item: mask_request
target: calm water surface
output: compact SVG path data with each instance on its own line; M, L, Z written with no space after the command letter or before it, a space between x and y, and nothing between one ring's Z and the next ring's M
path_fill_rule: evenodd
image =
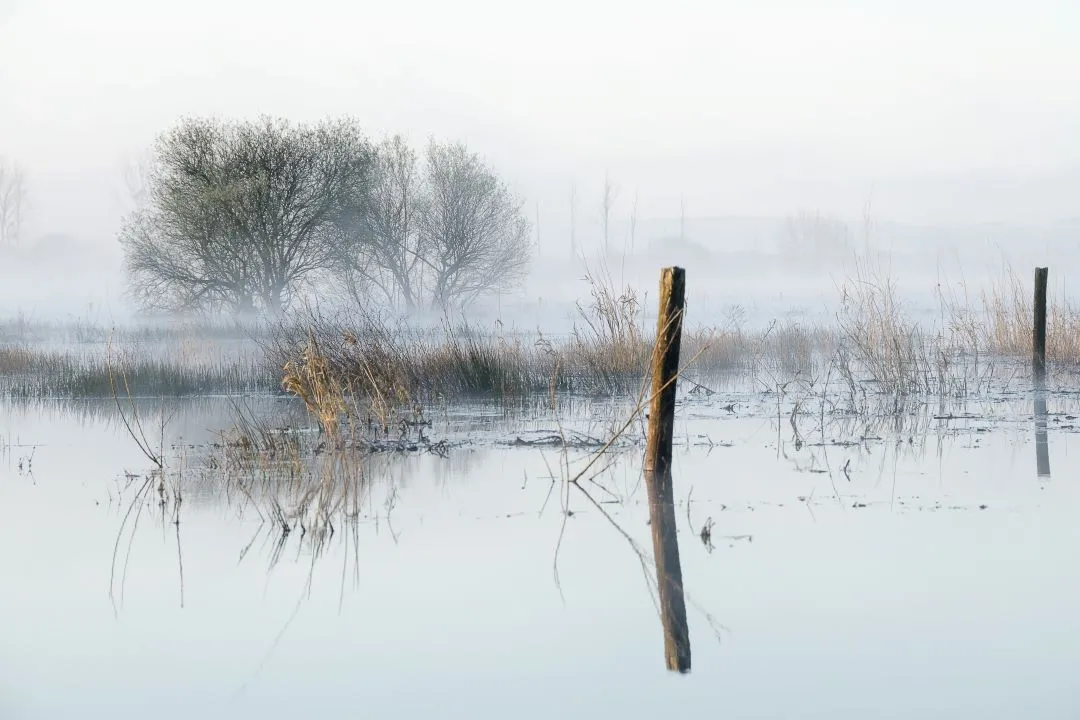
M1049 422L1050 477L1037 477L1033 425L1027 418L937 422L925 436L816 448L810 436L796 449L788 419L723 412L718 401L681 406L675 467L681 551L693 650L693 671L683 677L664 670L662 636L646 566L625 535L651 552L638 447L617 453L587 488L611 517L606 518L579 490L549 479L580 466L588 451L504 445L501 441L554 426L542 419L501 427L496 414L457 421L448 455L383 456L367 468L370 487L356 522L340 523L320 553L297 531L284 540L255 510L204 481L188 480L177 526L150 502L132 535L117 536L131 497L124 472L145 473L149 464L106 408L6 407L0 410L0 579L0 718L554 717L903 718L1080 718L1080 570L1080 494L1073 456L1080 448L1061 415ZM199 450L229 418L227 402L206 401L177 408L169 424L170 465L197 476ZM599 435L610 421L599 415L580 428ZM698 534L711 517L712 549Z

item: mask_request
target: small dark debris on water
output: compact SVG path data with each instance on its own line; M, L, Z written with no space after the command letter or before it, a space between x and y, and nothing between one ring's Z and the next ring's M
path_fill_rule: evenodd
M854 508L866 508L867 504L865 503L856 501L852 506Z
M856 447L861 444L859 441L834 439L827 442L816 442L806 444L810 447L838 447L843 448Z
M715 523L711 517L708 517L703 525L699 536L702 542L705 546L708 552L712 552L714 548L712 541L712 529Z
M690 391L691 395L702 393L708 396L714 395L716 391L709 388L698 383L692 381L688 381L694 386Z
M551 435L546 437L529 440L523 440L519 435L509 444L515 446L541 446L545 445L556 446L560 446L564 444L564 439L558 435Z
M524 440L521 436L516 436L514 440L505 444L515 447L543 447L590 448L605 446L605 442L597 438L579 433L562 434L551 433Z
M694 444L699 447L706 447L710 448L719 447L727 448L734 447L735 443L728 441L714 441L707 435L699 435L698 437L700 441Z
M989 507L985 504L982 504L978 506L978 509L983 510L985 510Z

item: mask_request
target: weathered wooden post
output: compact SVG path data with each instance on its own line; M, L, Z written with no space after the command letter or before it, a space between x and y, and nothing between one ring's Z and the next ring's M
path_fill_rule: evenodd
M671 467L674 418L682 323L685 303L685 271L677 266L662 269L656 343L652 359L652 391L645 462L645 470L665 648L665 659L668 670L686 672L690 670L691 655L680 559L677 538Z
M1033 363L1033 375L1037 382L1045 378L1046 354L1046 302L1048 267L1036 267L1035 272L1034 295Z

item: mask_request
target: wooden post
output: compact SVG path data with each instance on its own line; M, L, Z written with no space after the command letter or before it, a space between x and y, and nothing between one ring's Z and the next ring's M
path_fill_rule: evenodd
M1035 272L1034 295L1033 363L1033 375L1037 382L1045 378L1046 354L1046 302L1048 267L1036 267Z
M645 462L645 471L664 640L666 666L669 670L686 672L690 670L691 655L680 559L677 538L671 468L675 402L685 296L685 271L678 267L669 267L662 270L656 343L652 360L652 391Z

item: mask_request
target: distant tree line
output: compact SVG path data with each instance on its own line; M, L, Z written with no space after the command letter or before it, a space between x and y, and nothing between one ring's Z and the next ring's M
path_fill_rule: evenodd
M789 215L785 218L779 239L779 251L797 255L823 257L848 252L852 246L852 234L847 224L837 217L821 213L805 211Z
M524 278L531 255L530 226L519 201L488 164L461 144L430 141L421 160L400 136L372 145L353 119L340 119L305 125L265 117L255 121L232 122L209 119L186 119L158 138L143 173L137 208L126 218L120 234L131 290L145 308L165 310L219 309L239 313L279 314L306 290L337 285L363 303L377 298L411 310L426 308L442 310L465 306L486 294L514 287Z

